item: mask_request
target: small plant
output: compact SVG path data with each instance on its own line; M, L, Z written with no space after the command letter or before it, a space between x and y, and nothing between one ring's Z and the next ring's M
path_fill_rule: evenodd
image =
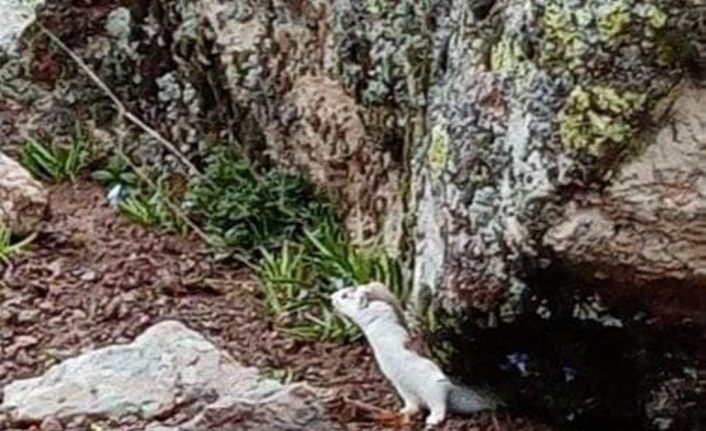
M378 247L356 247L348 241L343 231L333 219L324 219L317 230L305 232L306 240L303 244L286 243L277 253L262 250L263 258L258 270L268 310L276 316L284 331L301 338L322 340L353 341L361 335L353 323L333 312L330 302L330 295L341 287L375 281L382 281L402 300L406 297L399 264Z
M307 305L309 299L309 293L306 287L310 284L304 260L304 247L284 243L279 253L273 254L263 249L263 257L260 272L265 298L265 302L269 310L276 315L281 316L291 311L295 311Z
M93 171L92 178L98 181L109 188L112 188L118 185L133 187L137 186L139 181L137 176L123 159L116 155L110 157L105 165L102 167Z
M250 254L259 249L274 250L280 247L287 240L296 240L302 237L304 230L314 228L319 220L330 213L329 206L319 197L302 177L275 170L264 172L247 162L235 158L226 150L218 150L208 158L205 178L192 182L186 195L187 203L192 214L202 221L208 234L221 238L226 247Z
M33 139L29 139L24 145L21 150L20 160L25 167L37 177L52 182L60 182L68 180L73 181L81 170L87 166L89 160L90 152L84 141L76 138L68 148L61 147L57 145L45 145Z
M168 231L172 231L182 234L186 233L186 226L183 221L179 217L175 215L166 202L165 192L161 188L149 194L139 190L133 190L129 192L126 197L118 202L117 206L121 213L131 220L138 223L149 226L158 226Z
M297 376L295 370L288 368L282 369L266 368L259 374L263 377L272 380L278 381L283 384L287 385L299 380L302 380L303 376Z
M345 341L355 339L358 335L357 329L349 322L340 318L331 311L328 294L333 290L330 286L323 282L315 267L309 264L306 254L307 250L305 246L286 243L278 252L273 254L264 250L259 273L265 297L265 305L283 327L283 331L307 339L331 339Z
M342 228L329 218L320 225L319 229L314 232L306 232L307 242L312 251L309 258L310 262L331 286L340 287L353 284L364 284L374 281L379 281L384 284L402 301L407 300L407 294L404 284L402 270L399 262L389 256L382 246L373 242L369 244L358 246L350 242Z
M22 252L26 246L30 244L34 239L35 235L31 235L18 242L13 242L12 233L4 224L0 223L0 262L8 264L11 257Z

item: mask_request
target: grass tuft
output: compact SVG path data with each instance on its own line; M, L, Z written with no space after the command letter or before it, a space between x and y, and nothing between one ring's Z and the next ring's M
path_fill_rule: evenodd
M33 241L36 235L33 234L17 242L13 241L13 236L9 228L7 228L4 224L0 223L0 262L1 262L7 265L12 257L23 252L26 247Z
M27 140L21 149L20 158L22 165L38 178L55 183L66 181L74 181L80 172L90 164L91 150L88 142L83 136L81 130L77 127L70 145L66 147L53 144L45 144L31 138Z

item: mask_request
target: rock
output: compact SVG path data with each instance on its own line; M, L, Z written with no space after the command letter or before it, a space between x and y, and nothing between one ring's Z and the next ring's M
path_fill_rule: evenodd
M321 405L317 402L315 393L303 386L294 386L278 391L256 403L236 397L225 397L207 407L192 420L182 425L171 427L156 425L151 427L146 431L198 431L202 430L225 431L236 429L240 431L256 430L261 431L330 431L343 429L339 426L321 419L325 414Z
M355 239L362 240L374 233L383 233L386 244L394 248L400 245L403 207L400 190L399 166L372 143L370 134L360 115L362 109L340 84L328 78L307 76L294 82L292 90L283 97L280 121L271 125L268 131L268 150L270 157L283 167L294 168L330 196L347 217L346 223L349 231L360 236ZM377 222L385 220L384 226L379 226Z
M53 367L40 377L12 382L6 386L0 411L9 415L12 423L40 422L52 418L65 421L78 416L102 417L116 420L131 414L149 420L162 419L175 413L183 405L208 405L207 409L193 420L195 424L206 423L222 413L225 404L244 414L227 417L230 423L242 424L243 429L261 425L263 429L336 429L335 425L327 420L322 404L318 402L313 391L305 386L283 386L275 381L260 379L256 369L242 366L198 333L175 321L166 321L151 327L129 344L109 346L68 360ZM289 428L281 426L281 421L290 419ZM215 426L202 429L220 429Z
M48 215L48 194L44 187L36 180L18 163L0 152L0 222L10 229L12 233L19 235L26 235L35 230L40 222Z
M15 45L19 37L24 30L34 19L34 9L44 1L41 0L0 0L0 30L0 53L5 52L11 52L15 50Z
M574 192L595 188L611 177L607 174L639 144L637 134L652 102L659 101L678 80L679 73L654 55L658 38L653 28L667 25L678 33L704 32L704 27L688 31L676 22L696 22L687 16L696 3L597 0L590 3L557 1L529 2L510 0L496 7L461 35L454 29L469 17L467 2L454 2L437 17L433 58L441 59L428 88L427 137L415 149L411 172L416 198L414 290L420 298L426 293L446 299L445 304L496 312L505 320L511 320L523 311L522 299L533 295L526 276L537 272L546 257L542 239ZM644 40L653 42L652 49L639 49ZM568 39L577 41L576 49L566 47ZM603 16L609 11L616 16Z
M672 292L661 296L659 308L666 312L673 307L692 310L706 322L703 312L706 307L706 113L706 90L687 85L675 89L674 102L667 124L659 130L644 152L625 165L609 187L602 193L591 193L578 197L566 208L562 220L547 232L543 241L572 268L582 268L582 273L618 289L624 295L648 299L648 292Z
M24 324L35 323L38 319L40 314L39 310L31 309L27 309L23 310L20 310L17 316L18 323Z
M53 417L46 417L41 423L40 427L40 431L63 431L64 428L60 421Z

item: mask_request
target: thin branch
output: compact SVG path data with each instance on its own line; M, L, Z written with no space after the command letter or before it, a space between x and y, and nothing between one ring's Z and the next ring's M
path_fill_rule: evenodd
M166 148L197 176L202 177L203 175L174 145L162 136L154 129L150 127L141 119L126 109L125 105L100 77L72 50L66 45L50 30L39 23L40 30L45 34L62 50L70 57L98 88L104 92L111 100L116 107L119 115L135 125L151 136Z
M185 223L206 243L210 245L216 245L212 238L207 234L181 210L178 205L174 204L167 196L163 195L162 198L167 205L174 213L178 217ZM141 180L148 184L154 191L159 191L159 187L151 180L147 174L142 171L122 150L121 148L116 148L115 152L119 157L123 159L128 166L139 176Z

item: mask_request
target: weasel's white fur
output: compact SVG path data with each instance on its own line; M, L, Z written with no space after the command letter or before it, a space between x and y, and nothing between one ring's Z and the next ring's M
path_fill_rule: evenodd
M430 360L421 356L407 347L410 337L401 320L401 306L392 294L379 282L361 286L345 288L334 293L331 298L334 308L350 319L361 328L372 347L378 364L383 374L390 380L405 404L400 412L408 417L417 413L423 408L430 411L425 423L429 426L438 425L445 420L447 412L470 414L483 410L496 408L494 402L481 396L470 389L453 384L438 366Z

